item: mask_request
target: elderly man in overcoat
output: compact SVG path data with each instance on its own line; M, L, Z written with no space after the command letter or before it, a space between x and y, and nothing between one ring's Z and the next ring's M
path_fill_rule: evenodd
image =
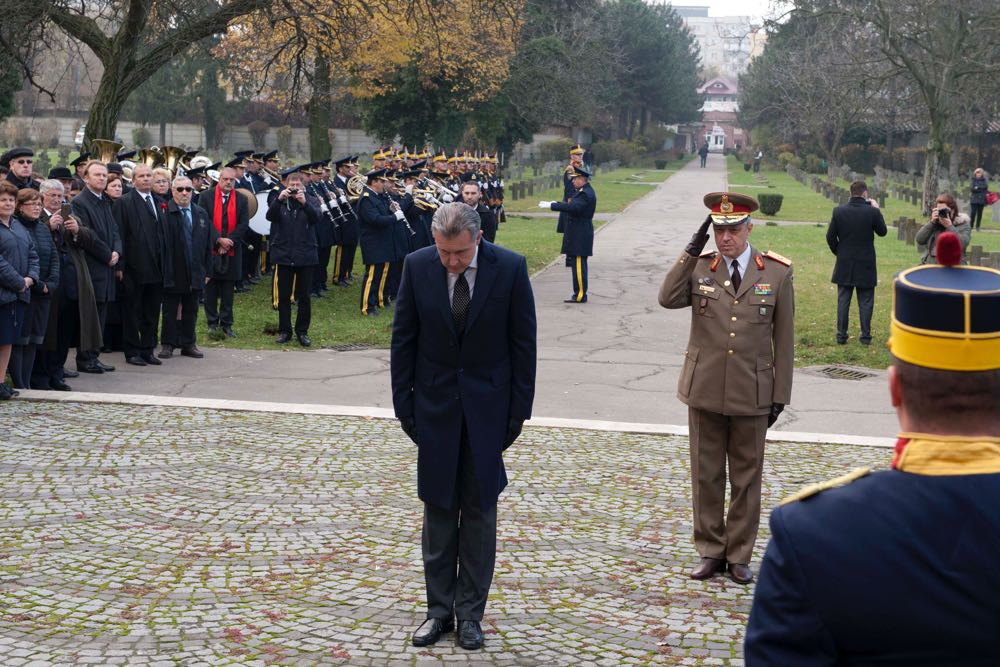
M415 647L433 644L458 621L457 644L465 649L479 649L483 644L482 620L493 575L495 561L497 498L508 482L502 455L520 434L522 423L531 416L536 370L536 322L533 296L525 257L482 240L479 214L465 203L442 204L431 223L435 245L412 252L405 260L393 325L391 352L393 407L402 427L417 446L419 496L424 502L422 547L427 594L427 619L411 637Z
M836 259L831 281L838 285L838 297L836 343L843 344L847 343L850 304L852 299L852 292L856 291L859 311L860 327L860 344L871 345L871 325L874 303L874 291L877 284L876 253L874 243L874 235L885 236L887 232L886 224L876 201L869 198L866 184L862 181L854 181L850 187L851 196L847 204L835 208L826 235L827 242Z

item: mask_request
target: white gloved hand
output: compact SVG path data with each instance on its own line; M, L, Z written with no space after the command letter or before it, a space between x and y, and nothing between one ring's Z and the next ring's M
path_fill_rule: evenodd
M346 204L349 202L348 201L345 195L340 195L339 199L339 203L342 204Z
M412 194L413 190L413 184L407 184L405 187L405 192L408 194Z
M450 203L454 201L454 196L452 196L452 195L447 193L442 196L442 200L446 203Z
M405 219L405 215L402 210L396 210L394 214L397 220L402 221Z
M548 201L539 201L538 206L539 208L544 209L551 210L551 204L554 202Z

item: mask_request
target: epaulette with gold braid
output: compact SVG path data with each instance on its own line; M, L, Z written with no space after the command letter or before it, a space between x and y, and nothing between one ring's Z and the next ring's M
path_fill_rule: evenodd
M713 257L717 254L718 250L706 250L708 251L703 251L699 256L705 258L709 257Z
M808 498L823 491L844 486L871 473L873 469L865 467L861 467L854 470L844 475L825 481L809 485L783 500L779 504L781 506Z
M781 255L774 252L769 250L763 254L763 256L782 264L786 266L791 266L792 262L790 259L786 258Z

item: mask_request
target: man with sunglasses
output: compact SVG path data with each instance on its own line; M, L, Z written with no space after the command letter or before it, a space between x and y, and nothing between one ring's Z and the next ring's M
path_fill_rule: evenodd
M30 148L22 147L16 147L9 150L0 157L0 165L8 169L5 179L19 189L28 188L39 190L39 182L32 178L33 152Z
M209 220L206 210L192 201L193 185L188 177L176 177L171 186L172 198L167 204L164 238L163 281L163 304L161 337L162 347L157 356L162 359L169 359L177 347L183 356L203 358L203 354L196 346L195 330L199 301L206 284L206 277L211 264L213 251L220 236Z

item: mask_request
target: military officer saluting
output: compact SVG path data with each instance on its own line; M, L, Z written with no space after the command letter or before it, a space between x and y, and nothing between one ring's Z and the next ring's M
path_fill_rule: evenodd
M790 400L793 370L794 302L791 262L773 252L760 253L747 242L753 226L749 215L759 207L753 198L735 193L709 193L703 200L711 212L667 274L659 290L659 304L672 309L692 307L690 337L678 386L678 398L688 405L693 495L694 541L702 562L689 576L704 580L728 569L731 580L746 585L754 578L749 565L759 525L762 469L766 431ZM702 253L712 224L718 251ZM727 514L725 504L727 461L732 495Z
M586 303L588 286L588 259L593 253L593 241L594 237L593 218L597 201L595 192L589 182L590 173L581 166L573 166L568 173L574 192L566 202L540 201L538 207L560 212L560 222L565 215L564 235L561 249L566 257L566 265L571 268L573 293L564 303Z
M1000 649L1000 578L996 574L1000 541L1000 328L1000 270L960 265L961 243L954 233L940 236L938 258L950 266L925 265L905 270L895 278L889 347L893 362L888 371L889 395L902 431L891 454L891 469L872 472L862 468L831 481L810 486L783 502L770 516L772 537L764 556L747 629L744 655L747 666L914 665L982 666L999 664Z

